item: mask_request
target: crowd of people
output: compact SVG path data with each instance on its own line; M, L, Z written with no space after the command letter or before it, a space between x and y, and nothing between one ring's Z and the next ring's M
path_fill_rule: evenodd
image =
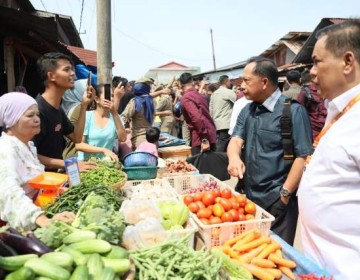
M3 131L0 138L0 175L1 187L0 210L1 220L16 228L30 229L47 225L49 221L38 206L33 205L37 192L27 185L27 181L45 171L64 172L64 158L76 155L81 172L95 167L87 159L108 157L117 160L132 151L144 151L157 155L157 143L161 133L167 133L186 140L190 144L193 156L202 152L226 152L228 157L228 174L239 179L236 189L274 216L272 229L292 246L299 214L301 225L304 253L330 272L338 279L354 279L354 275L360 275L360 225L354 216L360 206L360 149L357 135L360 131L358 119L360 110L360 20L354 19L322 29L319 33L312 56L314 64L311 69L288 71L282 91L279 86L278 69L273 61L262 56L249 59L243 71L241 86L233 86L228 76L220 76L218 83L196 82L190 73L185 73L166 84L157 84L153 79L145 77L130 82L124 77L114 77L111 85L90 85L86 79L76 81L73 63L69 57L60 53L46 53L38 61L39 72L46 89L34 99L22 91L3 94L0 98L0 125ZM71 221L75 214L67 212L55 215L53 219Z

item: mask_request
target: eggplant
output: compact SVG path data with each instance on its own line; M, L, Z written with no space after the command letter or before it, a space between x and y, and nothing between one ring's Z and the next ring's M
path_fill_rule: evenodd
M1 240L0 241L0 256L6 257L9 256L16 256L17 254L17 252L12 248L6 244Z
M9 246L16 250L17 253L22 254L36 254L40 256L44 254L52 251L51 249L45 246L42 242L33 240L33 239L27 237L22 235L18 235L7 231L6 232L0 233L0 239Z
M26 237L38 244L39 248L41 248L41 251L46 253L54 251L52 249L48 247L41 241L37 238L33 232L28 232L26 235Z

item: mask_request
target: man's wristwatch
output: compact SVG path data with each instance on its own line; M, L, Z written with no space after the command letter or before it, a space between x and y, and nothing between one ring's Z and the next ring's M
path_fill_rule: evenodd
M292 194L288 189L283 186L282 186L280 190L280 195L284 197L290 197Z

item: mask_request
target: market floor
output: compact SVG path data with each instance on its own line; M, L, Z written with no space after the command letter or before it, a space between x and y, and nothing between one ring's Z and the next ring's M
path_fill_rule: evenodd
M302 252L303 250L301 242L300 224L298 221L296 234L295 238L294 245L293 247L297 249L298 251ZM237 178L233 177L231 177L231 179L223 182L230 186L234 188L235 187L237 182Z

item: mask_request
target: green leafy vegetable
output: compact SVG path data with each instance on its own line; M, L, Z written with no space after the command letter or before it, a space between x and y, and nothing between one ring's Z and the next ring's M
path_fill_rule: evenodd
M93 193L89 194L84 202L80 208L72 225L76 228L93 231L97 234L97 238L105 240L113 244L119 244L122 235L125 228L125 224L124 219L122 215L119 211L115 211L113 205L108 203L108 201L103 197Z
M37 228L34 232L35 236L43 242L44 244L53 249L55 249L61 246L63 239L68 235L76 230L76 229L66 224L59 221L52 221L50 225L46 227L41 228Z

